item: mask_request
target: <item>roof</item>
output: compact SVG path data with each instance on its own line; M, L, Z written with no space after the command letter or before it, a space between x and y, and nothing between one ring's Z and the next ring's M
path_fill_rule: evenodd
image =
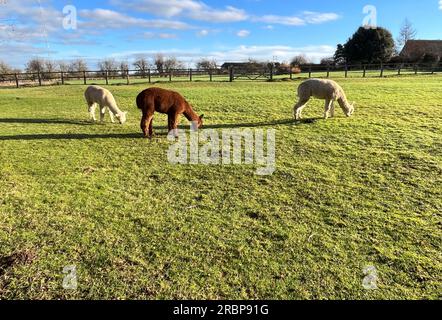
M429 54L442 57L442 40L409 40L405 45L401 53L401 56L412 59L417 59L421 58L425 54Z

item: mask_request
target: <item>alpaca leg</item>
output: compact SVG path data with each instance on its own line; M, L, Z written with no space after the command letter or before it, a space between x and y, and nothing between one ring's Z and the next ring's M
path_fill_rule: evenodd
M152 127L152 123L153 115L143 114L143 116L141 120L141 124L140 125L143 132L144 137L151 137L153 133Z
M326 100L325 104L325 108L324 119L326 119L326 121L329 117L331 110L333 106L333 101L331 100Z
M115 123L114 115L112 111L109 109L109 115L112 123Z
M89 108L90 120L94 122L96 122L96 118L95 114L96 106L94 103L90 103L92 104L89 104Z
M102 106L101 104L100 107L100 122L103 123L104 123L105 114L106 110L106 107Z
M300 120L302 117L302 112L304 108L305 108L307 103L309 99L300 99L300 101L295 105L294 110L294 114L295 120Z
M178 126L180 121L180 117L178 114L173 117L172 127L174 132L175 137L178 137L179 132L178 131Z
M150 116L148 120L149 124L149 137L152 138L153 134L153 116L154 115Z
M334 101L332 101L331 104L331 118L334 118L335 116L335 108Z

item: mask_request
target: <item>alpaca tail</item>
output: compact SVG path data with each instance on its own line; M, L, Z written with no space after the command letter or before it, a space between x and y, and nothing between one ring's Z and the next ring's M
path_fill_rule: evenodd
M137 107L138 109L142 109L144 104L144 93L141 93L137 96L136 101Z

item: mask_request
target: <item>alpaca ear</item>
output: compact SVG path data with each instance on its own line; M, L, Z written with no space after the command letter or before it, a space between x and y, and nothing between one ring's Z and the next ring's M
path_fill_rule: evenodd
M200 116L200 119L203 119L204 118L204 114Z

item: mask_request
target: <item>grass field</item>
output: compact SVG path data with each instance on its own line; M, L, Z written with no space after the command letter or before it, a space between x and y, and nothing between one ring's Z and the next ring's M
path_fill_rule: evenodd
M140 115L134 104L135 97L146 85L110 86L122 109L130 111L127 125L90 124L83 96L84 86L79 85L0 90L0 298L35 299L338 299L441 299L442 288L442 76L416 77L380 79L344 79L340 81L357 108L353 118L345 118L340 110L334 120L322 121L323 101L312 101L303 116L314 120L300 123L292 122L292 108L296 99L295 89L299 82L165 83L161 87L179 90L206 118L206 128L276 128L277 170L272 176L255 176L253 166L174 166L167 162L166 116L155 117L156 137L151 141L142 139L139 124ZM63 290L64 266L75 265L78 273L78 290ZM363 289L363 268L371 265L377 268L378 290Z

